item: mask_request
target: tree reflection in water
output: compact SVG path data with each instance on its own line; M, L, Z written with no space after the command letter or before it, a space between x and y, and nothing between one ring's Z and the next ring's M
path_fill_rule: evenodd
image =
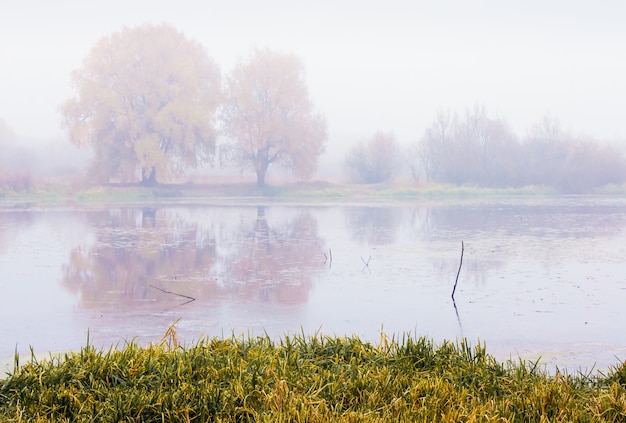
M511 351L580 351L579 358L592 354L606 364L625 347L611 325L625 314L619 295L623 290L626 205L624 198L539 198L507 199L471 199L454 201L412 201L397 205L273 205L262 209L245 205L162 205L158 208L123 207L104 211L77 209L3 211L0 215L0 238L5 324L1 329L11 344L34 345L43 350L69 350L81 345L88 329L104 347L123 338L157 342L171 323L181 316L180 334L190 341L200 334L218 335L230 332L278 335L323 327L325 333L356 333L376 342L382 322L388 334L414 330L440 338L484 339L505 359ZM459 265L459 245L462 240L466 248L455 297L457 311L450 298ZM182 306L187 299L159 291L151 286L198 299ZM360 269L371 254L372 273ZM324 262L331 246L334 259L332 268ZM0 351L6 358L11 356L14 346Z
M400 208L385 206L368 207L363 206L346 208L346 217L347 225L351 233L354 240L360 243L368 243L372 245L382 245L391 244L395 242L398 230L402 221L403 212Z
M95 241L91 246L83 245L73 249L63 273L63 285L73 292L79 293L81 302L85 307L112 307L125 309L157 302L160 307L173 307L185 302L184 298L164 292L179 293L202 301L236 297L241 300L298 303L306 301L314 274L323 267L323 258L320 254L322 243L317 233L317 221L306 211L271 228L265 216L265 209L259 206L255 220L243 219L236 226L228 226L219 221L209 225L197 218L184 217L174 209L124 209L98 212L88 215L92 225L95 229ZM220 228L218 237L215 228ZM230 229L234 233L223 233Z
M171 305L180 302L180 298L164 295L150 285L156 286L162 289L186 291L190 288L186 279L197 279L201 274L206 274L216 259L216 245L212 234L204 233L196 222L181 222L169 218L166 210L142 209L122 209L98 212L89 216L91 225L96 228L95 241L91 246L81 245L71 252L69 263L64 269L63 284L74 292L78 292L82 303L88 307L96 307L101 304L112 304L124 308L132 305L139 301L150 301L163 300Z
M272 229L266 219L264 207L258 207L256 219L252 227L246 222L242 223L236 243L237 247L231 255L224 257L225 271L220 277L231 292L239 297L284 303L298 303L305 302L314 276L325 267L321 253L323 243L318 235L317 222L310 213L302 211L290 220Z
M32 212L18 209L7 211L3 210L0 214L0 252L6 248L10 248L17 236L23 229L32 225L36 218Z

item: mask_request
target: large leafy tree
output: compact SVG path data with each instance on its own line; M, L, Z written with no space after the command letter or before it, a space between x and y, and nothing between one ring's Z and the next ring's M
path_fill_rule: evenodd
M258 186L264 186L266 173L270 165L275 163L291 171L298 177L305 179L310 177L316 171L318 158L323 151L327 136L325 119L314 110L305 81L303 64L296 56L269 50L254 49L248 61L237 65L226 80L226 99L222 114L224 132L230 141L226 146L227 157L232 160L243 170L252 168L256 173Z
M73 84L78 94L60 106L64 124L69 130L71 141L78 145L88 145L93 147L95 155L92 169L100 180L135 181L140 174L143 184L154 184L157 177L178 175L207 161L214 151L216 134L214 123L216 110L221 101L221 84L219 68L200 44L185 37L181 32L166 24L125 28L99 40L85 59L81 68L72 73Z

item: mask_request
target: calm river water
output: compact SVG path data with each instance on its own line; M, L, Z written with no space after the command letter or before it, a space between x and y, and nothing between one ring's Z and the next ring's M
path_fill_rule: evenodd
M0 207L0 359L11 358L16 350L27 360L31 345L36 354L79 349L89 339L94 345L105 348L134 339L138 343L158 342L173 321L184 344L204 336L269 335L275 339L287 333L354 335L378 344L381 329L389 336L424 335L438 341L466 338L473 344L485 342L489 352L501 360L523 358L570 371L608 368L626 358L626 199L565 197L455 202L355 205L167 205L72 208ZM450 297L459 265L462 240L465 247L454 303Z

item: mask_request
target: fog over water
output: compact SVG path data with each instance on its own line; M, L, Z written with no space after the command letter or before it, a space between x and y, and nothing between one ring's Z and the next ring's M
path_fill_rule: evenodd
M613 196L529 196L426 201L408 196L393 204L346 203L342 204L191 204L154 197L154 204L99 206L83 203L49 206L14 202L11 195L0 198L0 307L0 373L16 352L28 357L30 345L38 352L78 350L89 335L102 348L132 339L156 343L170 324L180 318L177 328L184 340L235 333L282 335L288 333L355 334L376 343L382 329L392 334L413 333L435 338L483 341L499 360L518 356L565 368L605 368L626 358L626 345L618 323L626 321L622 298L626 289L626 202L623 192ZM626 149L626 1L575 1L419 0L294 2L285 0L167 1L5 0L0 15L0 191L43 192L58 183L57 191L72 192L92 180L82 175L92 152L74 148L61 124L60 105L75 94L69 79L99 39L124 28L165 22L204 46L225 76L256 47L296 54L304 64L309 95L328 125L328 139L311 187L340 180L349 148L381 131L402 146L401 155L408 156L407 146L417 143L437 116L475 116L462 128L471 128L485 114L494 118L490 133L507 147L485 153L482 167L458 166L480 162L457 145L434 135L432 145L443 147L429 157L436 171L410 175L408 166L394 184L432 182L485 187L535 187L544 184L555 192L579 194L610 183L623 187ZM566 131L547 140L589 148L555 150L557 159L569 151L571 160L542 160L516 171L516 164L550 156L540 142L535 150L521 148L525 134L543 118ZM234 167L214 169L203 168L189 177L200 190L242 177ZM465 241L465 256L455 303L449 296L459 264L460 242ZM270 189L284 182L282 170L271 168ZM618 148L596 149L596 143L609 142ZM160 194L177 195L176 188L164 187ZM441 165L442 150L447 158L461 158ZM217 201L208 192L201 201Z
M382 329L392 337L408 333L438 340L467 338L471 343L486 342L488 351L500 360L523 358L572 371L582 368L604 370L626 358L626 343L618 325L626 319L623 299L626 288L625 242L626 202L620 198L536 198L448 203L363 204L314 206L282 205L169 205L40 209L0 208L0 332L5 340L0 347L0 372L16 351L28 358L30 345L37 354L80 349L89 333L92 344L105 348L131 340L141 343L158 342L173 321L184 343L191 343L201 337L240 335L279 337L289 333L353 335L377 344ZM466 247L454 301L450 297L459 265L461 239Z
M124 27L165 21L203 44L226 73L255 46L295 52L305 64L310 92L318 109L327 117L329 128L328 148L322 162L342 154L345 148L379 130L394 132L402 145L418 140L439 109L449 108L461 112L477 103L485 105L490 112L506 119L517 134L524 135L529 127L547 113L559 118L565 128L601 139L620 140L626 138L626 82L626 59L622 53L626 37L626 3L619 1L537 1L515 2L485 1L348 1L290 2L285 0L216 2L182 1L178 2L128 1L87 2L71 1L10 1L4 4L0 22L0 117L19 135L30 138L65 140L66 136L61 128L57 106L72 94L69 77L99 38Z

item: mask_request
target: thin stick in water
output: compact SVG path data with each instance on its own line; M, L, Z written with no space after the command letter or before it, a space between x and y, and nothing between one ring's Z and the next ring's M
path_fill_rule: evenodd
M462 247L460 260L459 267L457 273L456 278L451 296L454 302L454 299L455 291L457 286L458 280L460 274L463 258L464 248L464 244L462 240Z
M369 267L369 263L371 259L371 254L366 262L361 255L361 257L360 257L362 261L364 264L364 266L361 271L362 272L367 268L368 271L371 275L371 271Z
M181 297L186 298L190 300L189 302L197 300L196 299L196 298L182 294L181 294L163 289L158 287L151 284L148 286L150 286L156 289L165 293L175 295Z

